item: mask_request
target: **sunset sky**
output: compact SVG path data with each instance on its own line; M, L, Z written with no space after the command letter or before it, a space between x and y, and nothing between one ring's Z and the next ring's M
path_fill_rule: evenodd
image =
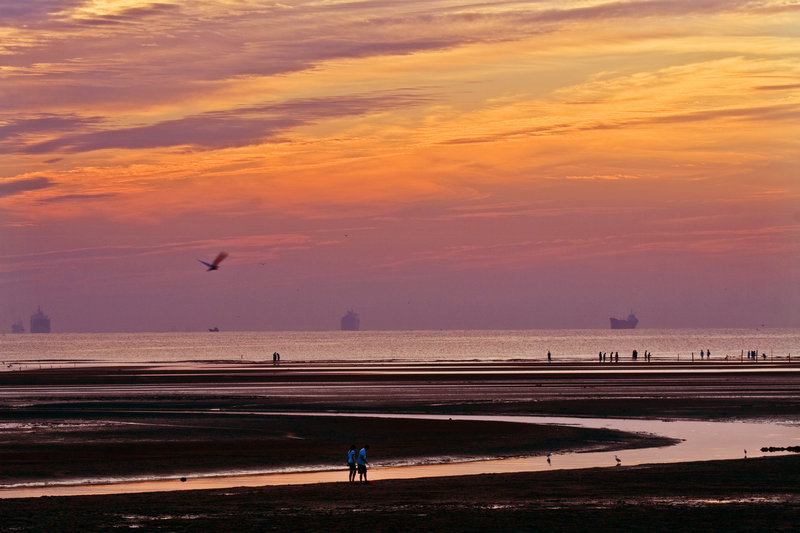
M0 331L41 307L52 319L54 332L118 331L338 329L340 317L351 307L361 314L362 329L471 329L608 328L608 317L637 313L641 328L800 326L800 2L791 0L603 1L588 0L471 2L454 0L276 1L0 0ZM230 254L218 271L207 272L197 259L209 261L223 250Z

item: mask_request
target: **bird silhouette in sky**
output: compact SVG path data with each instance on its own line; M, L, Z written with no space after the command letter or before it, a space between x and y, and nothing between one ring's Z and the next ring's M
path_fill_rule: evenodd
M212 263L204 262L206 261L197 260L207 267L207 271L217 270L219 269L219 265L229 254L225 252L220 252L216 258L214 259Z

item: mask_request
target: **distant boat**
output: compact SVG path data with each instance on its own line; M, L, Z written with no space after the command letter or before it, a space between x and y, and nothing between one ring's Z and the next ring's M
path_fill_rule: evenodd
M358 331L360 328L360 319L359 315L352 310L349 310L346 314L341 320L341 331Z
M610 325L611 329L633 329L638 325L638 320L636 316L631 312L625 320L621 319L614 318L610 318Z
M218 327L214 327L212 328L208 328L208 331L211 332L218 332L220 331Z

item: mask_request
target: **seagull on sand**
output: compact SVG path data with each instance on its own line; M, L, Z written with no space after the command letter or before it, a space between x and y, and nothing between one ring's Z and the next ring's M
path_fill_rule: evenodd
M211 264L201 260L197 260L208 267L207 271L218 270L219 268L219 263L227 257L228 253L224 252L220 252Z
M621 464L621 459L616 455L615 454L616 466L620 466Z

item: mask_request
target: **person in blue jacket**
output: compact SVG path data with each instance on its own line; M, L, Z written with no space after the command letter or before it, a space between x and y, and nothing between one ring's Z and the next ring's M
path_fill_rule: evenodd
M356 446L352 444L347 454L347 463L349 467L349 482L355 482L356 472Z
M356 462L357 464L357 469L359 476L359 481L363 483L368 483L367 476L367 465L368 463L366 454L370 446L366 445L359 451Z

